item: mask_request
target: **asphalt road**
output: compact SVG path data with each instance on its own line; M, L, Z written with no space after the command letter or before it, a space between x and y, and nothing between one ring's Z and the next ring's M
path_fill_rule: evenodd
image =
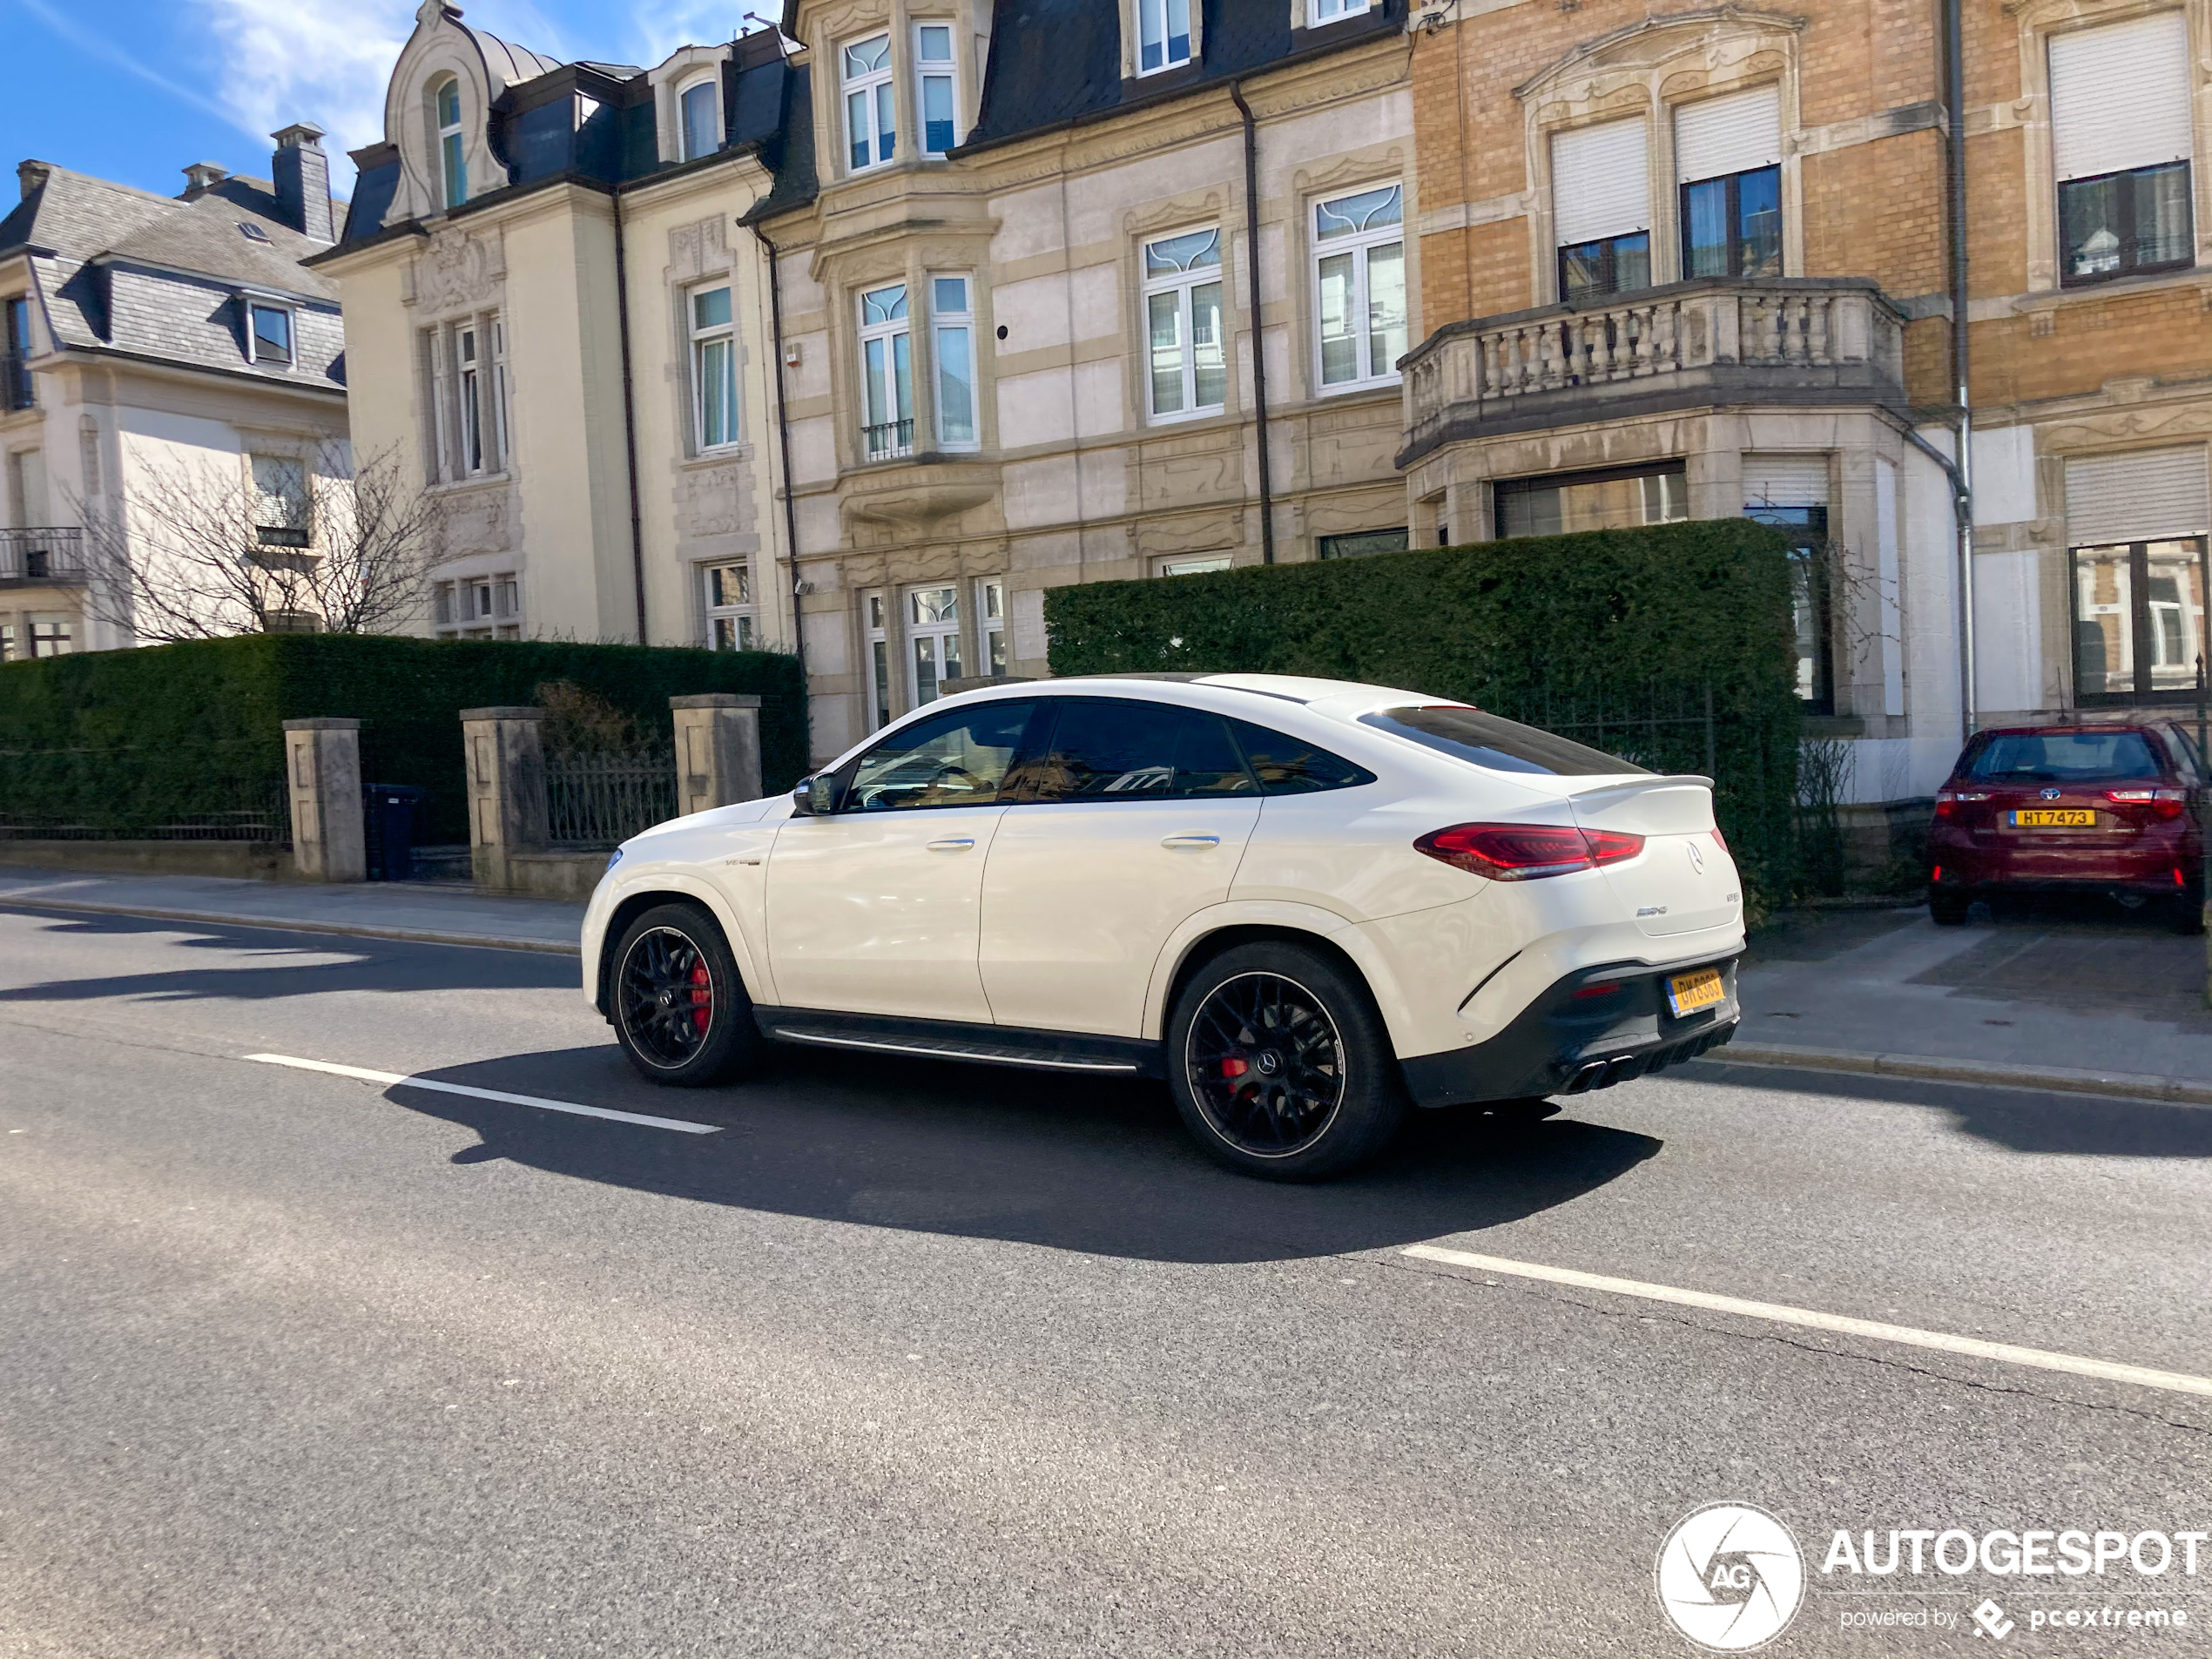
M1988 1596L2015 1622L2009 1650L2212 1652L2212 1546L2187 1576L1840 1578L1817 1570L1835 1529L2212 1528L2212 1399L1411 1258L1417 1243L2192 1374L2212 1374L2212 1111L1706 1066L1581 1098L1541 1123L1430 1115L1381 1168L1325 1188L1277 1188L1217 1172L1191 1149L1157 1088L802 1054L745 1088L679 1095L635 1082L558 958L107 918L0 912L0 1656L311 1656L1689 1654L1658 1608L1652 1567L1669 1528L1704 1503L1741 1500L1780 1517L1808 1554L1804 1603L1772 1653L1924 1654L1983 1642L1962 1615ZM701 1123L701 1136L247 1062L267 1052ZM2187 1628L2033 1632L2029 1606L2182 1609ZM1854 1614L1919 1611L1958 1625L1845 1627Z

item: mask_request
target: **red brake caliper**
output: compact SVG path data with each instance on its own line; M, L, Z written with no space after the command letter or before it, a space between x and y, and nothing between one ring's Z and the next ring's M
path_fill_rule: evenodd
M1229 1057L1221 1062L1222 1075L1224 1078L1232 1079L1244 1076L1248 1069L1248 1062L1241 1058Z
M704 1035L711 1023L711 990L709 972L703 961L696 963L688 978L691 986L691 1019L697 1031Z

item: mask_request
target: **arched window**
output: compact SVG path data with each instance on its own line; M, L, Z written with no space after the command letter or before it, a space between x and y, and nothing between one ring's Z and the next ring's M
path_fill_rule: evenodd
M462 125L461 103L457 79L448 78L435 86L434 98L444 206L450 209L466 201L468 193Z
M683 160L689 160L713 153L720 145L720 122L718 104L718 79L710 78L698 81L683 89L679 99Z

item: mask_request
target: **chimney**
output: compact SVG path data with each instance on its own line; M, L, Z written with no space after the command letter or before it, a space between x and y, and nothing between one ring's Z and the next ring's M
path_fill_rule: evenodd
M53 169L51 164L32 159L27 159L19 164L17 170L21 196L26 199L46 183Z
M218 164L208 161L200 161L188 165L183 169L187 180L187 187L182 199L188 200L195 199L229 177L228 170Z
M334 220L329 192L329 162L320 144L324 131L311 122L299 122L272 134L279 145L273 155L272 175L280 211L284 221L312 239L327 244L335 241Z

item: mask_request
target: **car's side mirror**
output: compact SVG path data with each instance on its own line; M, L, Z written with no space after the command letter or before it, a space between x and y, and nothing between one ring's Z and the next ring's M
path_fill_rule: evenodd
M833 773L818 773L802 780L793 791L793 810L795 815L833 815L842 808L845 792L840 779Z

